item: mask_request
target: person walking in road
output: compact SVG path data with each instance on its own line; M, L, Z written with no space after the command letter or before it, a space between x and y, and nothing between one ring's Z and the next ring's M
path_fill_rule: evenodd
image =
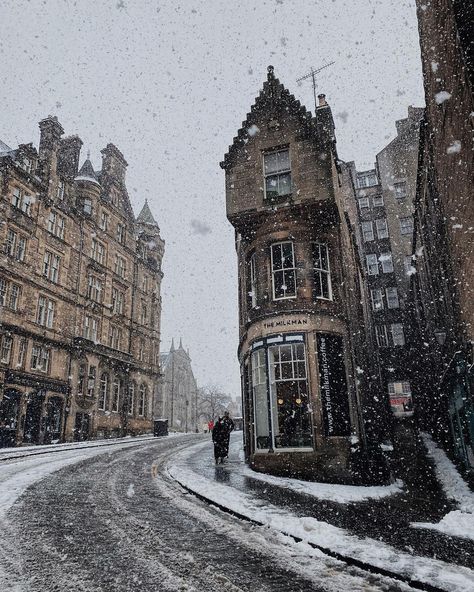
M226 439L223 422L223 418L219 416L218 419L214 425L212 431L212 439L214 446L214 452L215 462L217 465L220 461L222 463L224 458L226 454Z
M214 422L212 419L208 421L208 430L210 434L212 434L214 426Z

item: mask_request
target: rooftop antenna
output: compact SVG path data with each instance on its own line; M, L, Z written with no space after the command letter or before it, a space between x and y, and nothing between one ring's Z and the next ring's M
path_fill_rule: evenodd
M324 69L334 64L336 62L332 61L332 62L325 64L321 67L315 70L312 66L310 72L297 80L296 82L299 83L311 77L312 79L314 99L315 111L317 106L316 95L316 75L320 73Z

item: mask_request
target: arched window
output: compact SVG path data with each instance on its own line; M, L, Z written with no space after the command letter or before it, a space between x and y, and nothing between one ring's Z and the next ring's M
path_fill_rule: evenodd
M109 391L109 375L105 372L101 374L100 381L99 395L98 404L98 410L106 410L108 401Z
M146 388L145 384L142 383L140 386L139 395L139 407L138 412L139 416L143 417L145 415L146 401Z
M120 401L123 384L122 380L116 377L114 380L112 388L112 407L111 412L119 412L120 408Z
M129 382L128 404L128 408L127 410L129 415L133 416L134 415L135 407L135 399L136 385L134 381Z
M85 394L86 385L87 381L86 379L87 375L87 363L81 363L79 367L78 378L78 394L83 395Z

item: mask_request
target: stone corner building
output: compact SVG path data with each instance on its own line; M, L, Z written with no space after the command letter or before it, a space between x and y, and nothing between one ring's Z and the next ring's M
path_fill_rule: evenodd
M220 166L225 170L227 217L235 229L239 272L240 343L239 356L241 364L245 445L247 458L253 468L278 474L292 474L339 482L351 482L350 442L355 440L366 441L370 402L361 361L355 359L355 352L365 351L361 344L366 342L362 306L362 272L356 256L351 228L345 212L340 165L335 148L334 124L330 108L321 94L314 118L274 76L273 67L268 67L268 78Z
M5 428L4 444L42 443L150 432L152 425L153 401L159 378L159 361L161 264L164 248L159 229L146 202L140 215L135 220L125 184L126 161L120 151L111 143L102 152L102 171L95 171L89 158L79 167L82 142L78 136L63 137L63 129L55 116L40 121L40 142L38 151L30 144L20 145L15 151L0 143L0 331L0 420Z
M173 339L169 352L160 353L160 365L162 376L157 392L157 399L155 403L155 415L160 412L162 418L168 419L170 429L186 432L198 430L197 419L197 397L198 393L196 381L193 373L189 351L185 351L180 338L179 347L175 348Z

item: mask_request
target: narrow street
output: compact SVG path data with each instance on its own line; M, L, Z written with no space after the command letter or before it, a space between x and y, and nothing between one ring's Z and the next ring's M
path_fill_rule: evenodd
M45 477L31 485L1 520L1 537L0 574L4 580L2 592L34 592L73 591L96 592L200 590L205 591L341 591L411 590L410 586L348 567L308 546L225 514L188 494L165 473L165 465L174 453L202 440L202 436L184 437L145 441L80 453L90 455ZM66 451L1 462L0 475L9 472L11 483L15 481L15 467L19 480L26 465L33 470L32 463L42 466L49 462L60 463L62 455L72 455Z

